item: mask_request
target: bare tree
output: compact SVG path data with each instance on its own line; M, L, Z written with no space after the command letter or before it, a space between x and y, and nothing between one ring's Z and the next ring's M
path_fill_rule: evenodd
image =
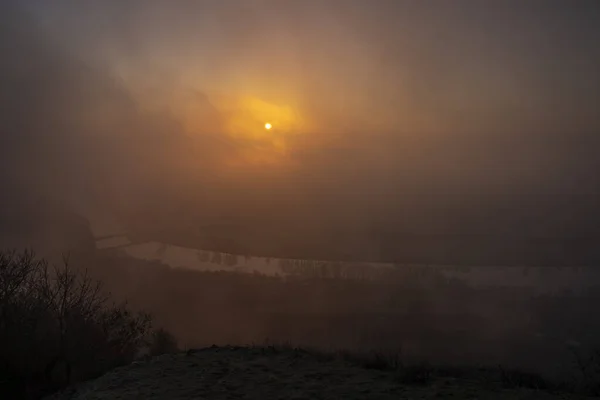
M142 348L149 346L151 323L149 315L130 311L125 304L115 304L110 302L100 283L90 278L86 269L75 269L70 265L68 257L64 257L61 266L51 266L45 261L36 259L32 251L19 252L0 252L0 375L11 377L12 385L19 384L23 387L44 386L49 390L55 390L63 387L75 380L89 379L114 367L133 361Z

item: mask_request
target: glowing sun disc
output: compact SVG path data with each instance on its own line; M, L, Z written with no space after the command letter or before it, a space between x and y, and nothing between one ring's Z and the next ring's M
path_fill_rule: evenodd
M265 129L269 130L272 129L272 124L268 123L265 124Z

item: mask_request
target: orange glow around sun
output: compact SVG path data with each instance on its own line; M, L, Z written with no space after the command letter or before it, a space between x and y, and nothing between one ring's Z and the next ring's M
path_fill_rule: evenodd
M270 102L255 96L245 95L246 96L212 93L209 98L218 116L214 121L213 125L208 125L206 121L212 121L209 114L200 107L195 107L192 101L187 102L181 101L176 110L180 116L188 133L205 134L217 134L227 138L227 142L231 144L229 152L222 153L220 162L225 167L246 168L250 166L286 168L296 163L290 156L290 150L299 143L299 137L307 131L305 122L298 108L291 104Z

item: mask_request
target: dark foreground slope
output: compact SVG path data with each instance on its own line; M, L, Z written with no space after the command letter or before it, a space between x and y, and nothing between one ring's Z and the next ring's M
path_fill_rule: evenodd
M554 390L540 378L499 371L440 369L425 366L415 367L400 367L392 359L375 356L361 357L338 353L333 354L278 347L226 348L213 347L205 349L161 356L145 362L138 362L115 370L95 380L51 397L47 400L140 399L273 399L431 399L435 398L508 399L549 399L584 398Z

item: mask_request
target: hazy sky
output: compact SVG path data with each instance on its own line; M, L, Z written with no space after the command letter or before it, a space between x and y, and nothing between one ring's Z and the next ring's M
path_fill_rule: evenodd
M241 108L247 107L262 128L263 119L282 117L280 130L306 133L310 131L344 132L369 130L403 136L464 132L471 133L521 131L525 134L572 129L597 130L599 39L600 4L593 0L564 1L544 0L485 2L473 0L442 1L354 0L251 0L165 1L153 0L63 1L39 2L38 13L66 45L73 45L81 55L105 64L129 86L150 97L142 101L162 101L165 90L182 102L193 102L185 92L202 91L217 105L219 96L232 96L224 102L242 101ZM243 103L243 96L267 103L263 109ZM293 115L278 115L278 108L290 108ZM199 130L205 122L200 119L191 123Z
M78 101L76 115L86 117L86 130L120 131L118 151L129 156L132 150L145 160L131 168L142 170L151 163L157 172L176 165L186 168L186 178L202 175L223 186L229 176L238 190L262 189L264 193L293 193L299 203L339 211L341 219L349 214L370 212L375 219L389 219L392 211L411 215L410 206L423 206L433 221L446 209L507 208L541 209L575 209L574 204L593 204L600 190L596 176L600 123L600 4L597 0L519 0L489 1L467 0L194 0L106 0L102 1L28 0L26 4L45 42L110 81L120 100L107 102L111 117L97 104ZM86 78L74 83L78 96L96 100L113 98L88 88ZM162 139L151 139L126 133L159 130ZM263 129L266 122L274 124L271 132Z

